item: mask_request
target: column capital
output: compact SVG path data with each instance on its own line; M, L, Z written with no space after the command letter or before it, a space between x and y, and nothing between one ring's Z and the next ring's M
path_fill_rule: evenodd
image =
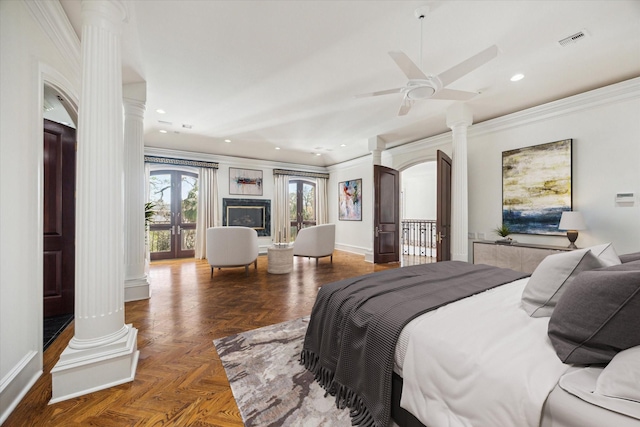
M452 128L462 126L466 127L470 126L473 122L473 115L470 108L464 103L459 102L451 105L446 111L446 121L447 127Z
M81 10L83 17L83 25L93 25L105 28L115 32L120 32L122 28L122 24L128 21L128 14L127 7L123 1L119 0L82 0Z

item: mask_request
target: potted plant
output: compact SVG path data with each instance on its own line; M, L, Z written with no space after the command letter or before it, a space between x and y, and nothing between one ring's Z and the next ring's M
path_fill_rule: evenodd
M510 244L512 243L512 239L508 237L512 232L508 225L503 223L502 225L497 227L493 230L499 236L503 238L498 240L494 243L505 244Z

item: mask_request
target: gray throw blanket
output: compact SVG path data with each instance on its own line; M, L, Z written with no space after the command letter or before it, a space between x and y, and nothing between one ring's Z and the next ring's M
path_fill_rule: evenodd
M353 424L368 427L387 427L390 419L391 389L395 347L401 331L408 322L419 315L449 303L527 276L527 274L505 269L456 261L448 261L439 263L420 265L378 272L325 285L319 291L311 315L301 356L301 363L314 374L316 381L330 394L336 396L336 405L340 408L349 407Z

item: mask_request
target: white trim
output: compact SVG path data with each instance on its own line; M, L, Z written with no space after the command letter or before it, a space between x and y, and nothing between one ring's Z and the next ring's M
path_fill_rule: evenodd
M0 381L0 425L2 425L43 373L42 366L40 362L39 353L35 351L29 351Z
M81 48L80 41L71 24L59 1L23 1L32 16L56 47L67 64L70 68L75 81L80 81L81 71Z

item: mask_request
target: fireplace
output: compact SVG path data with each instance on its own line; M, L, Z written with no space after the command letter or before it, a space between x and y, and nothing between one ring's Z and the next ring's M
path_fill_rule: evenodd
M270 200L260 199L237 199L223 198L223 226L243 226L255 229L259 236L270 236Z

